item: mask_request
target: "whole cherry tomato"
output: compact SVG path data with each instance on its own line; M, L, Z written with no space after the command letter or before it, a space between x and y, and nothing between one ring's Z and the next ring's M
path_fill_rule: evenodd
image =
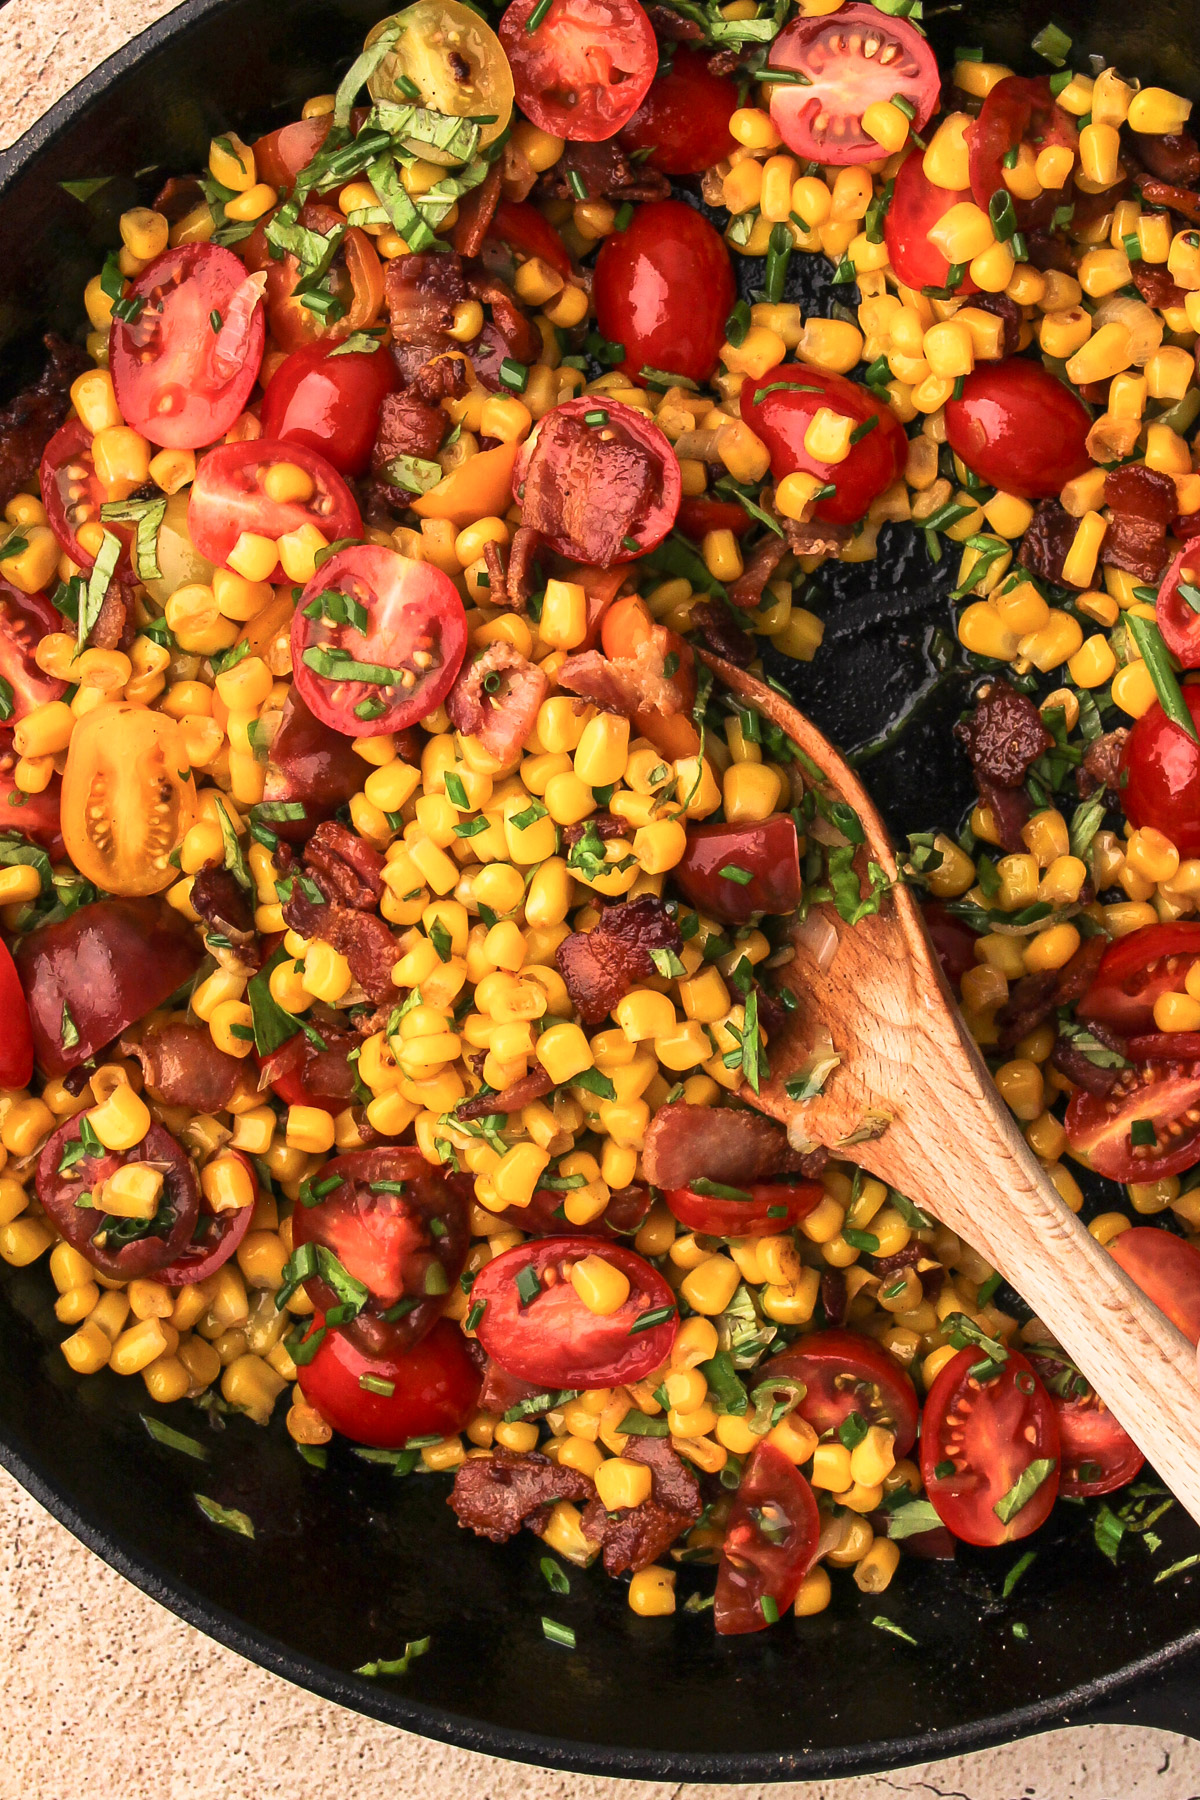
M109 894L144 895L159 893L179 878L171 859L197 817L197 798L181 728L171 716L128 701L106 701L80 719L72 734L62 788L62 828L68 855L80 873Z
M624 346L625 356L619 367L642 384L644 367L704 384L716 368L727 319L737 295L728 251L721 237L699 213L682 201L668 200L638 206L630 225L605 237L597 260L593 290L598 331L605 337Z
M736 84L728 77L712 74L707 55L681 44L674 47L670 68L655 78L641 106L621 131L621 143L632 151L646 151L645 163L670 176L700 174L731 153L735 146L728 123L739 102Z
M1013 357L998 363L981 364L963 379L962 393L945 404L947 443L980 479L1009 493L1028 498L1056 498L1063 486L1093 465L1085 444L1093 421L1079 398L1040 363Z
M370 1357L341 1330L328 1327L324 1317L317 1312L296 1357L299 1384L307 1400L333 1428L359 1444L385 1448L402 1448L410 1437L443 1436L460 1430L475 1404L481 1381L458 1325L441 1319L425 1337L399 1354Z
M382 348L363 353L318 341L293 352L276 370L264 392L261 413L264 438L298 443L316 452L341 475L356 478L366 474L377 432L383 400L398 385L395 361Z
M866 389L836 374L795 363L778 365L759 378L748 378L740 391L741 416L770 449L772 472L777 482L794 470L814 474L835 490L816 503L815 516L830 523L849 524L864 516L872 501L899 477L907 454L907 438L895 415ZM854 421L853 441L846 457L838 463L819 462L805 447L805 436L813 419L822 408Z
M893 194L884 223L884 236L892 268L899 281L918 292L925 286L945 287L951 263L926 235L951 207L971 200L970 190L950 190L933 184L923 172L923 153L916 147L909 152L896 175ZM955 293L970 294L979 291L968 273L964 275Z
M801 886L797 830L789 814L778 814L759 822L733 825L721 823L689 826L685 854L673 871L674 880L688 901L697 909L727 923L741 924L760 914L782 915L792 911L800 904Z
M1150 825L1168 836L1184 859L1200 855L1200 744L1180 726L1168 719L1157 700L1135 723L1123 749L1121 762L1122 804L1130 823L1136 828ZM1200 733L1200 686L1185 683L1180 692Z
M979 1347L962 1349L938 1374L925 1404L920 1445L921 1471L930 1502L953 1535L970 1544L992 1546L1021 1539L1037 1529L1050 1514L1059 1488L1060 1437L1054 1405L1025 1357L1011 1348L999 1372L977 1376L972 1372L988 1360Z

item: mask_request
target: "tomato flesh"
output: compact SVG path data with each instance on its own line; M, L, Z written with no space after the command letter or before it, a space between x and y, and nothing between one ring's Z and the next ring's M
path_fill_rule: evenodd
M700 174L731 153L736 144L729 130L729 120L738 105L737 86L727 77L713 74L704 54L680 44L674 48L670 69L655 78L641 106L621 131L622 144L631 150L647 152L644 162L670 176Z
M398 385L395 361L383 350L367 352L343 350L318 341L293 352L276 370L264 392L261 413L264 438L300 444L320 455L338 473L352 479L366 474L377 434L383 400Z
M743 924L759 914L783 915L792 912L800 904L801 894L798 841L795 823L788 814L776 814L761 822L739 825L716 823L689 827L684 855L673 871L676 884L693 907L727 923ZM734 875L722 873L731 868Z
M7 684L10 695L0 685L0 710L5 711L4 726L14 726L36 707L61 698L67 688L63 681L44 674L36 663L35 654L38 643L46 634L59 632L63 627L63 618L42 593L24 594L0 577L0 681Z
M1078 396L1040 364L1020 357L978 366L963 379L961 394L945 404L947 441L962 461L983 481L1006 492L1032 499L1057 497L1063 485L1092 467L1086 444L1092 420Z
M1200 668L1200 614L1185 595L1185 588L1200 604L1200 537L1189 540L1172 561L1160 585L1156 602L1156 619L1168 648L1186 669Z
M570 256L559 234L540 211L531 202L519 202L502 199L497 206L488 230L488 237L506 244L528 257L536 256L547 263L566 279L571 275Z
M1200 1056L1185 1057L1185 1045L1173 1048L1171 1060L1143 1060L1119 1071L1113 1088L1104 1096L1077 1089L1070 1100L1064 1122L1072 1152L1085 1159L1096 1172L1122 1182L1150 1182L1190 1169L1200 1153Z
M60 816L61 778L55 774L46 788L38 795L30 795L17 788L14 773L17 760L10 731L0 730L0 832L15 831L47 850L53 862L65 857Z
M289 251L279 262L268 258L264 240L252 250L247 247L256 241L250 238L244 251L247 263L267 270L267 315L272 336L280 348L289 353L317 340L335 344L374 324L384 301L384 271L370 237L358 227L345 228L346 221L339 211L311 200L300 209L299 225L324 237L345 229L324 284L341 310L323 316L304 305L304 297L294 293L300 279L300 263Z
M0 1086L19 1089L27 1086L33 1072L34 1056L32 1029L29 1012L14 963L6 945L0 940L0 1015L4 1020L4 1031L0 1041Z
M606 658L637 662L649 667L668 666L668 659L674 658L675 673L671 678L684 703L678 712L667 714L656 706L639 706L633 714L633 729L640 735L645 736L664 757L675 760L699 753L700 738L691 717L697 689L694 652L681 636L652 620L646 602L637 595L625 595L614 600L602 619L600 638Z
M341 1330L328 1327L322 1314L316 1313L301 1349L301 1356L309 1353L312 1360L298 1362L298 1382L307 1400L335 1430L357 1443L378 1448L401 1449L410 1437L449 1435L460 1430L475 1404L481 1381L457 1324L440 1319L426 1336L398 1355L369 1356Z
M598 330L608 339L624 346L626 355L619 367L644 386L643 368L667 372L703 385L716 370L726 321L737 296L728 250L719 234L695 209L675 199L638 206L628 227L605 237L597 260L593 287Z
M1004 156L1024 142L1029 142L1035 154L1048 147L1065 147L1076 153L1079 141L1074 120L1055 103L1048 77L1030 78L1011 76L997 83L986 96L978 118L967 133L971 187L976 203L985 210L996 191L1010 193L1004 180ZM1047 226L1064 198L1063 188L1048 189L1036 198L1028 201L1009 194L1019 229L1025 231Z
M740 408L743 419L761 437L771 454L771 470L777 482L793 471L811 472L835 490L815 504L815 517L836 524L850 524L863 516L871 502L895 481L903 470L908 445L904 431L892 412L865 389L839 375L798 364L780 364L758 379L748 378L741 389ZM855 429L875 421L836 465L819 461L805 449L804 439L813 418L823 408L855 421Z
M794 1600L815 1559L820 1535L820 1518L813 1491L802 1474L775 1446L764 1442L755 1449L744 1470L727 1526L718 1571L714 1613L715 1630L721 1635L737 1635L759 1630L778 1619Z
M84 523L99 523L102 506L111 498L107 488L96 473L92 450L92 435L78 418L71 418L49 439L40 464L40 483L49 526L65 554L83 570L92 570L96 556L84 548L76 534ZM130 549L136 529L132 524L105 523L103 529L118 538L123 548L116 569L118 577L133 577Z
M523 113L541 130L571 141L599 141L611 137L630 120L649 90L659 60L655 34L643 8L633 0L552 0L533 30L529 23L541 0L512 0L499 23L499 35L512 69L517 102Z
M896 1457L905 1456L916 1440L919 1407L911 1380L888 1353L861 1334L839 1329L813 1332L768 1362L771 1378L789 1377L803 1382L808 1391L796 1410L821 1435L838 1428L852 1414L858 1412L869 1424L877 1424L894 1433Z
M690 1187L667 1190L663 1196L672 1214L690 1230L713 1236L737 1238L764 1232L785 1232L809 1214L819 1203L824 1191L819 1183L803 1181L795 1183L751 1183L745 1191L748 1199L738 1200L701 1193Z
M340 475L319 453L297 442L272 441L265 438L218 446L199 462L188 508L188 529L196 550L216 565L224 565L244 533L274 539L311 525L321 532L327 543L363 537L363 527L356 501ZM301 468L311 484L311 497L305 500L271 500L263 484L272 468L285 464ZM277 567L269 579L287 579Z
M60 1126L45 1144L37 1163L37 1192L40 1203L66 1241L106 1276L124 1280L166 1269L188 1246L199 1215L199 1188L191 1162L181 1147L163 1127L152 1124L144 1140L127 1151L79 1155L74 1147L82 1144L82 1115ZM163 1169L164 1183L159 1209L152 1221L112 1218L100 1209L101 1186L125 1163L147 1161ZM85 1207L78 1202L88 1194L94 1203Z
M62 788L62 828L68 855L80 873L108 893L133 896L159 893L179 878L173 857L196 818L198 802L181 729L171 716L123 700L104 702L80 719L72 734Z
M1144 1463L1144 1456L1085 1378L1058 1361L1056 1352L1048 1349L1041 1355L1035 1344L1028 1353L1054 1404L1061 1446L1059 1495L1063 1497L1096 1497L1118 1490L1136 1477Z
M1109 1246L1114 1259L1153 1303L1193 1344L1200 1343L1200 1250L1165 1229L1151 1226L1132 1228L1118 1235Z
M960 1351L939 1373L927 1399L922 1419L921 1470L928 1497L944 1524L961 1541L980 1546L993 1546L1027 1537L1049 1517L1059 1488L1060 1437L1054 1405L1025 1357L1011 1348L1000 1373L982 1381L970 1372L987 1358L977 1346ZM1023 1503L1013 1512L1017 1484L1034 1462L1053 1465ZM951 1473L937 1473L952 1463Z
M884 236L892 268L898 280L918 293L925 286L945 288L951 264L927 235L951 207L972 200L970 190L950 190L932 183L923 171L923 153L915 147L906 157L896 175L892 199L884 223ZM964 275L955 292L969 295L979 290L969 274Z
M1174 923L1142 927L1113 942L1106 950L1090 986L1076 1008L1079 1019L1106 1026L1125 1037L1154 1031L1153 1005L1164 992L1182 990L1187 972L1200 955L1200 922L1183 920Z
M935 54L923 35L901 19L885 16L873 6L853 3L825 16L795 18L775 37L768 59L769 67L803 73L808 84L780 84L771 86L771 121L790 150L803 159L839 166L879 161L881 145L862 128L862 115L871 104L901 96L913 107L913 129L920 132L932 114L941 88Z
M1184 859L1200 855L1200 743L1167 717L1157 700L1134 724L1122 753L1120 782L1123 808L1133 827L1153 826L1169 837ZM1200 686L1185 684L1180 688L1189 712L1200 730Z

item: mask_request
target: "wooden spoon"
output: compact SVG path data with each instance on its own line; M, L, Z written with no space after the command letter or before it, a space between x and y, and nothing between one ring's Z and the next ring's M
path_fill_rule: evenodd
M812 947L825 933L799 928L795 959L777 972L798 1003L768 1047L772 1074L757 1096L744 1087L741 1097L785 1123L794 1142L819 1143L868 1170L954 1230L991 1262L1034 1308L1189 1512L1200 1523L1200 1390L1196 1350L1144 1295L1068 1209L1018 1132L956 1007L909 887L897 885L874 914L849 927L830 904L817 909L838 936L835 954ZM859 861L873 860L894 881L897 864L881 818L852 770L812 724L764 684L725 662L704 656L725 687L777 724L821 770L830 793L855 808L867 839ZM784 1082L829 1038L841 1060L814 1100L789 1100ZM855 1143L855 1134L875 1128L881 1134Z

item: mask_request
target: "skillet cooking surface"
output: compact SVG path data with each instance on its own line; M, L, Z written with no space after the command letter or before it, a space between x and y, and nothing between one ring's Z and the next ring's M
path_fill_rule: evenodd
M1154 1563L1134 1541L1114 1569L1093 1544L1093 1507L1064 1504L1030 1544L990 1554L961 1549L956 1565L904 1562L886 1595L874 1600L839 1582L830 1611L750 1638L716 1639L709 1615L635 1618L620 1585L573 1572L570 1597L552 1596L537 1568L542 1546L528 1533L499 1549L459 1531L440 1476L397 1478L334 1447L325 1473L304 1464L278 1421L265 1433L237 1416L211 1431L203 1415L153 1408L140 1384L106 1374L80 1382L63 1362L46 1271L5 1269L0 1277L0 1461L103 1557L165 1604L250 1658L355 1709L479 1750L611 1775L728 1781L842 1773L951 1753L1064 1719L1123 1717L1188 1728L1181 1709L1200 1636L1200 1581L1193 1570L1157 1586L1153 1574L1198 1549L1197 1531L1175 1509L1155 1526L1165 1542ZM354 53L383 0L189 0L77 90L0 162L0 231L22 254L9 260L0 317L9 391L37 366L37 334L48 325L79 331L82 288L116 238L116 215L155 193L159 175L200 165L210 136L235 125L250 134L284 121ZM814 666L777 664L803 709L845 747L879 736L924 683L931 689L924 708L893 749L861 770L895 833L955 821L969 799L965 768L948 738L968 677L937 672L951 569L932 570L910 529L885 527L877 563L820 571L804 598L829 623ZM1200 70L1191 54L1191 8L1165 0L1135 9L1108 1L1055 7L1054 16L1086 50L1102 48L1128 72L1200 93ZM983 40L988 53L1027 69L1029 39L1045 20L1040 0L1017 7L994 1L931 21L940 48ZM348 1672L429 1633L432 1647L401 1680L370 1682ZM150 1441L138 1413L154 1412L203 1439L210 1458L204 1465ZM209 1525L192 1497L198 1491L251 1516L255 1542ZM814 258L794 258L789 298L818 299L829 272ZM140 169L141 186L120 174L84 207L61 191L60 180ZM1007 1602L1000 1597L1005 1573L1028 1547L1038 1558ZM576 1629L575 1654L544 1640L542 1614ZM917 1648L871 1623L882 1615L917 1640ZM744 288L758 286L761 266L738 260ZM1108 1697L1137 1675L1137 1690L1118 1704Z

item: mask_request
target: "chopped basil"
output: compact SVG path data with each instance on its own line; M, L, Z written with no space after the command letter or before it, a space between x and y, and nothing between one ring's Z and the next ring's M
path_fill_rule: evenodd
M939 1528L942 1522L936 1510L929 1501L913 1500L888 1511L886 1532L889 1538L899 1540Z
M540 1571L550 1589L556 1594L564 1596L570 1594L570 1580L559 1563L549 1556L543 1556L539 1562Z
M541 1290L541 1284L537 1273L532 1264L526 1264L517 1273L515 1283L521 1307L529 1306Z
M167 500L164 496L160 498L133 499L103 504L100 515L103 522L127 522L136 524L134 557L138 579L144 582L163 579L157 556L158 535L166 514Z
M382 468L383 479L390 485L408 492L420 495L427 493L443 479L443 470L437 462L407 454L398 454L387 461Z
M669 1435L669 1426L666 1417L651 1416L637 1408L633 1408L623 1416L616 1428L618 1433L647 1437L665 1437Z
M1002 1590L1002 1597L1007 1599L1011 1594L1022 1577L1035 1560L1037 1553L1033 1551L1026 1551L1009 1570L1005 1577Z
M68 1004L64 1002L62 1010L60 1025L60 1041L63 1049L72 1049L80 1042L80 1035Z
M882 1615L878 1615L870 1621L874 1627L890 1634L917 1648L919 1642L895 1622Z
M98 618L122 552L121 540L106 530L91 574L81 596L78 623L77 649L82 652L87 643L88 637Z
M139 1415L149 1435L157 1442L166 1447L175 1449L199 1461L208 1461L209 1451L195 1439L176 1430L157 1419L147 1415Z
M245 997L251 1009L256 1051L260 1057L269 1056L296 1035L301 1028L301 1021L278 1004L270 990L270 977L276 968L290 959L286 948L282 943L248 984Z
M604 1100L616 1100L616 1089L611 1079L599 1070L592 1068L581 1072L571 1078L567 1085L581 1088Z
M869 1429L868 1423L861 1413L853 1410L842 1422L837 1429L838 1438L848 1450L853 1451L867 1436Z
M1023 1509L1058 1466L1056 1458L1038 1458L1029 1464L1004 1496L994 1504L993 1511L1001 1522L1007 1525Z
M1102 1503L1097 1511L1093 1526L1094 1541L1098 1549L1115 1565L1117 1561L1121 1544L1127 1529L1125 1521L1112 1511L1106 1503Z
M1143 1119L1137 1119L1131 1123L1129 1132L1130 1142L1133 1147L1144 1147L1155 1148L1159 1144L1153 1120Z

